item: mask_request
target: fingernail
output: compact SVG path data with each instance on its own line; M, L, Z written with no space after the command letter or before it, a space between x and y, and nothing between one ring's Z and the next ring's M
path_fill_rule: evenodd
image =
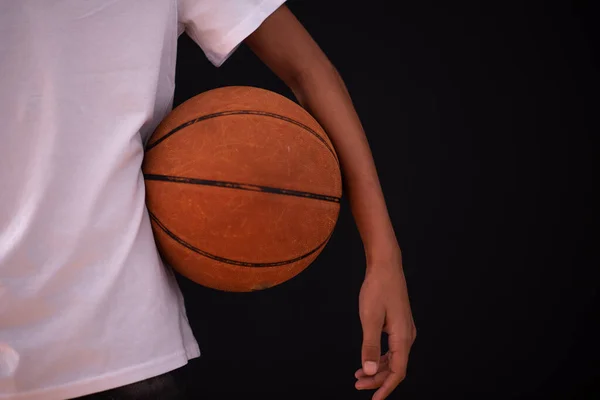
M377 365L375 362L371 361L367 361L364 365L364 372L369 375L374 375L377 371Z

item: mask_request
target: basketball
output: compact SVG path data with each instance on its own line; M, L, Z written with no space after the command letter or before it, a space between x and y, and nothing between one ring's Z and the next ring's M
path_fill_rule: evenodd
M159 125L147 142L142 168L146 191L146 202L156 243L163 260L182 275L204 287L233 292L247 292L269 288L289 280L307 268L321 252L329 240L338 219L342 189L341 171L334 147L323 129L307 111L286 97L264 89L236 86L216 89L195 96L172 110Z

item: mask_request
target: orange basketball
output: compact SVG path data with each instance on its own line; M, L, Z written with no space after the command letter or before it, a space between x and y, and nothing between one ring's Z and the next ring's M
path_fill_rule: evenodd
M265 289L286 281L303 271L320 253L330 238L338 218L342 185L338 158L327 135L311 115L293 101L270 91L249 87L225 87L203 93L190 99L173 110L160 124L148 142L143 165L148 209L156 242L163 259L177 271L196 283L219 290L242 292Z

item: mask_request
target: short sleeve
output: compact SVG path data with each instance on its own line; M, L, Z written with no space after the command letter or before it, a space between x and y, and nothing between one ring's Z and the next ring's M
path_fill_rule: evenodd
M179 24L187 34L201 47L210 62L217 66L222 65L244 40L261 25L263 21L283 4L286 0L178 0L178 12Z

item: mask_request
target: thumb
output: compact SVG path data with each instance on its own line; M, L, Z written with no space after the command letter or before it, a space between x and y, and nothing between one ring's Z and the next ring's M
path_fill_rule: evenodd
M381 338L383 326L383 319L367 319L363 321L362 363L363 371L368 375L374 375L377 373L379 366L379 362L381 354Z

